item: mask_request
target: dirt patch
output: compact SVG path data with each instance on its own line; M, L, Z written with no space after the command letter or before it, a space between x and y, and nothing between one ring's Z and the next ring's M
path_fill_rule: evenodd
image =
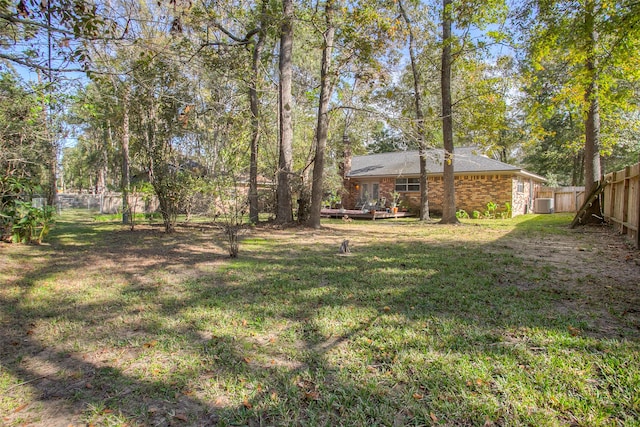
M614 331L622 328L636 337L640 338L640 251L636 250L624 237L612 232L611 227L599 225L590 225L577 228L567 233L538 237L506 236L494 247L495 251L511 253L524 261L527 266L546 270L546 280L538 281L536 286L544 286L553 291L561 292L569 296L562 301L567 305L567 309L581 311L590 317L589 321L593 334L607 336L617 335ZM525 288L533 284L524 279L520 284Z

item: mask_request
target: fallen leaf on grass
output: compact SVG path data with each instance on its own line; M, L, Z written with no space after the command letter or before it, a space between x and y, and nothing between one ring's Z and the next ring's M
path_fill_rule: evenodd
M570 335L575 336L576 336L580 334L580 330L577 328L573 327L569 325L568 328L568 332L569 330Z
M246 409L250 409L252 408L252 404L246 399L244 399L243 404L243 405Z
M21 405L14 410L13 413L16 413L21 411L27 407L28 405L29 404L24 404L22 405Z
M433 422L438 422L438 419L436 415L432 412L430 412L430 418L431 418Z
M318 391L306 391L304 394L305 401L306 400L318 400L320 399L320 395Z
M174 418L184 422L186 422L188 421L188 417L185 414L181 413L177 413L172 417Z
M306 400L320 400L320 395L317 390L316 386L313 382L306 380L302 380L297 383L297 385L303 392L303 398Z
M412 395L415 400L422 400L424 397L424 395L419 393L415 393Z

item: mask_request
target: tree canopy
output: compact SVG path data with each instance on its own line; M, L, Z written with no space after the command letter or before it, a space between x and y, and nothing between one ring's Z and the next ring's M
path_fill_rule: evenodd
M87 191L128 191L142 181L150 183L159 199L166 229L172 230L177 212L205 185L221 181L249 187L247 201L235 212L257 222L260 209L284 224L298 218L317 228L325 198L346 192L339 177L345 154L417 149L423 154L433 148L445 148L449 156L443 166L445 177L455 161L455 146L477 146L479 151L506 162L520 163L555 184L590 185L605 170L636 161L640 148L637 89L640 66L640 8L636 2L522 0L508 5L501 1L473 2L456 0L436 2L370 0L195 2L185 0L129 2L119 1L89 3L72 0L44 3L22 0L15 4L1 3L0 57L4 60L0 83L1 157L3 174L28 177L41 184ZM80 71L85 74L72 98L64 80ZM450 207L445 213L450 219L455 210L454 186L446 191ZM24 81L25 71L40 73L40 81ZM428 200L424 170L421 200ZM259 190L258 180L273 184ZM55 169L61 156L63 171ZM44 161L40 153L50 153Z

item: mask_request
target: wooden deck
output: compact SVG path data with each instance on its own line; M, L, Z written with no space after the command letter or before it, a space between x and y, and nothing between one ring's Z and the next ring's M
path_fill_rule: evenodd
M321 211L321 216L329 218L344 218L345 216L352 219L367 219L371 220L384 219L396 218L413 217L414 215L408 212L399 212L395 213L379 210L372 213L368 211L356 210L334 209L323 208Z

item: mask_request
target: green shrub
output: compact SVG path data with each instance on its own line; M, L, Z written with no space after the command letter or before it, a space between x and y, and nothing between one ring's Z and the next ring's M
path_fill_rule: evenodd
M496 218L496 214L498 206L496 203L489 201L486 206L487 209L484 214L485 218L494 219Z
M326 194L323 200L323 206L331 208L334 208L337 204L341 202L341 198L339 194L334 191L332 191L328 194Z
M54 222L55 209L51 206L46 206L39 208L32 206L30 202L16 201L16 207L13 220L12 233L12 241L15 243L30 243L34 242L38 244L42 243L43 239L48 235L51 226Z
M505 202L504 207L504 211L502 212L503 218L511 218L512 216L512 207L510 203L509 202Z
M469 215L465 210L461 209L456 212L456 217L459 219L468 219L469 217Z
M24 201L41 189L28 180L16 178L9 176L2 176L0 180L0 239L20 243L41 243L48 233L54 221L55 208L46 206L41 208L34 207L29 201Z

